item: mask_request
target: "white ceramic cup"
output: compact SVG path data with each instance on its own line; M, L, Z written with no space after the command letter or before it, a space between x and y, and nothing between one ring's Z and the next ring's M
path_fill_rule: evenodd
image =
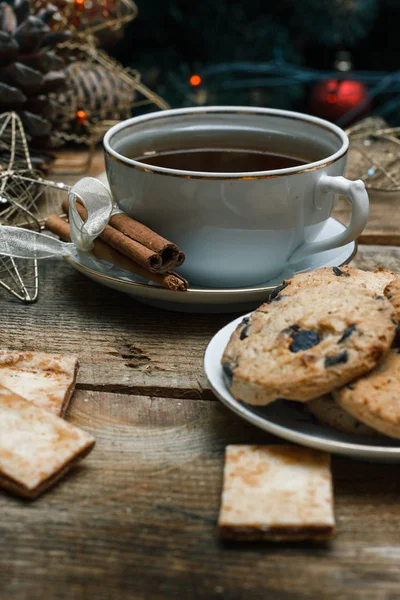
M179 271L193 284L217 287L243 287L261 283L278 276L281 271L307 255L343 246L358 237L367 223L369 204L363 181L349 181L343 177L349 142L343 130L333 124L315 117L288 111L250 107L220 106L170 110L149 114L124 121L112 127L105 135L104 142L107 175L114 198L122 210L178 245L186 255L186 261ZM127 157L125 153L139 157L148 152L195 148L209 148L214 146L257 149L292 156L308 157L311 162L290 168L259 172L212 173L180 170L150 165ZM313 241L322 229L332 210L335 194L344 195L352 206L352 217L349 225L344 232L323 241Z

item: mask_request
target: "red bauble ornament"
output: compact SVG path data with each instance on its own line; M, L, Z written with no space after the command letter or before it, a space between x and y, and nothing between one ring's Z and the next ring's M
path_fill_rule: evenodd
M366 114L370 106L367 89L365 85L355 80L333 80L322 81L314 86L310 95L310 110L315 115L333 122L337 120L356 107L360 105L360 110L353 118L358 119Z

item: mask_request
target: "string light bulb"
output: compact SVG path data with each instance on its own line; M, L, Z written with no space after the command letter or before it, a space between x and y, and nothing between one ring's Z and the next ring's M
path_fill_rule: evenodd
M190 77L189 81L191 86L195 87L199 86L202 82L202 80L201 76L197 74L194 74Z
M85 0L74 0L74 4L75 8L77 11L81 11L84 10L85 6Z
M85 110L79 109L81 110L77 110L75 116L75 120L78 125L84 125L87 120L88 116Z

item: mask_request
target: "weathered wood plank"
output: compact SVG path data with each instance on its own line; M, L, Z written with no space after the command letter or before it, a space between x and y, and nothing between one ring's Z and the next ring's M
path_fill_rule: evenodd
M400 244L400 213L398 209L400 201L400 194L384 194L370 193L370 211L368 223L365 229L361 235L359 241L364 244L389 245L396 245ZM333 212L334 216L344 223L349 222L350 214L350 207L344 199L339 199L338 203Z
M168 396L167 388L179 389L181 395L201 397L204 380L202 373L202 357L209 337L232 317L218 315L214 316L200 315L186 316L145 306L124 295L98 285L76 272L61 260L43 262L40 266L41 287L40 298L35 305L25 306L12 299L6 292L2 292L2 310L0 317L1 345L7 347L77 353L80 361L79 384L100 389L129 391L130 390L163 389Z
M48 350L78 354L81 366L77 385L82 388L137 393L156 393L169 396L192 398L213 398L203 373L203 354L210 338L236 315L185 315L156 309L142 305L128 296L103 287L82 276L61 260L44 262L40 264L41 287L40 297L36 305L25 306L12 299L7 293L1 290L2 308L0 316L1 346L19 349ZM400 249L394 247L360 246L359 253L354 262L358 267L370 269L381 264L400 272Z
M66 147L57 151L55 160L51 165L51 178L56 179L71 185L80 178L84 176L96 176L105 171L104 152L100 143L92 156L91 161L89 150L78 150Z
M18 500L0 492L1 525L0 530L1 597L17 600L91 598L98 600L130 598L140 600L177 598L192 599L331 599L394 599L398 597L400 544L399 540L400 514L398 507L399 481L397 467L334 459L337 535L329 545L296 544L235 546L219 543L215 523L219 507L224 448L229 443L269 443L277 440L241 421L217 402L199 402L80 391L74 396L69 419L94 433L98 444L86 461L45 496L33 503Z
M0 316L1 346L77 353L82 364L69 419L94 433L98 445L86 461L47 495L31 504L0 493L0 564L2 568L0 595L15 600L94 598L98 600L130 598L140 600L176 598L314 600L336 597L346 600L394 600L398 598L400 545L397 532L399 525L397 467L337 459L333 461L338 532L332 543L325 546L301 545L224 546L218 541L215 524L219 506L224 446L229 443L268 443L274 439L235 417L214 400L202 372L203 353L210 337L235 315L180 315L143 306L129 297L101 287L73 271L63 260L41 263L41 297L35 306L22 306L1 290L2 308ZM371 219L362 239L378 243L399 242L396 199L371 199ZM354 265L369 269L382 264L400 272L400 248L362 245ZM94 175L102 170L101 150L97 154L90 173ZM344 220L349 209L338 206L337 213ZM210 402L194 402L203 398Z
M360 245L358 252L355 258L352 262L353 266L363 269L370 270L382 265L388 268L400 273L400 247L392 246L368 245Z
M199 402L80 391L75 394L69 419L90 431L97 437L97 445L86 461L50 492L34 503L25 502L0 493L1 524L0 529L1 596L15 600L84 598L109 599L225 598L314 599L338 597L342 599L385 599L398 597L400 544L398 534L400 515L398 508L399 481L396 466L377 465L334 458L337 534L332 544L317 546L308 544L243 546L225 545L219 543L215 523L219 507L224 448L229 443L269 443L277 440L240 420L217 402Z

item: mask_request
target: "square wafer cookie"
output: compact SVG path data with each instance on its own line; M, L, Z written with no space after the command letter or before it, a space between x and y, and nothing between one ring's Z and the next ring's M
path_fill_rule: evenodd
M46 490L60 478L78 461L90 452L94 445L95 441L91 435L19 396L10 390L0 387L0 486L27 498L35 498Z
M332 481L330 469L330 455L303 447L278 445L268 446L244 445L231 445L226 447L222 500L219 518L219 530L222 537L240 540L321 540L329 538L334 530Z
M78 368L78 360L76 356L41 352L32 352L5 350L0 350L0 385L11 390L40 407L58 416L65 416L75 385Z

